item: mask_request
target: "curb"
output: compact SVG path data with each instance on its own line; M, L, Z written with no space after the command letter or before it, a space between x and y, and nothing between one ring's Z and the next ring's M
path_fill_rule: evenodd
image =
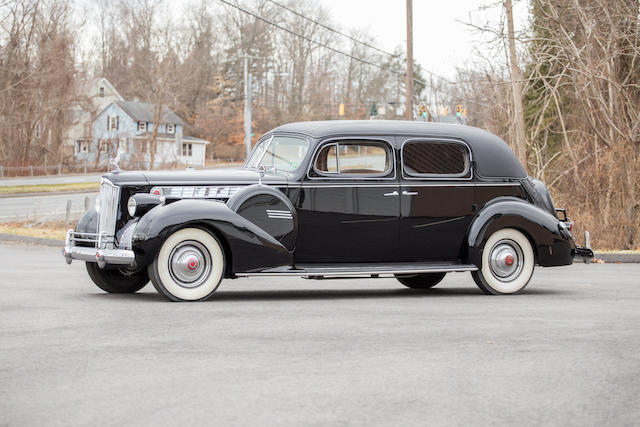
M6 234L0 233L0 241L8 241L22 243L26 243L37 244L47 246L59 247L63 247L65 242L62 240L24 236L10 234Z
M0 199L7 198L31 197L46 196L62 195L75 194L98 194L99 190L70 190L66 191L40 192L22 193L4 194L0 194Z
M628 253L620 252L604 253L594 252L595 259L602 260L606 263L640 263L640 254L636 253Z

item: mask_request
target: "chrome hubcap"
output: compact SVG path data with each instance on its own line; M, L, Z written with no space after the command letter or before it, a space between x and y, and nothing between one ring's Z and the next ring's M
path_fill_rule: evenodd
M505 282L510 282L518 277L523 267L523 255L522 250L516 242L508 239L504 239L496 243L491 250L490 255L490 267L493 275L499 280Z
M211 256L208 250L201 244L195 241L185 241L176 246L171 253L169 261L170 273L173 279L181 286L188 288L194 288L199 286L206 281L210 273L211 267Z

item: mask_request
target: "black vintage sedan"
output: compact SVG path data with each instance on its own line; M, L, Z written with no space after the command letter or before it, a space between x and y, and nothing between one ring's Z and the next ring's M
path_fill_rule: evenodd
M585 234L585 248L576 247L572 233L572 225L564 210L555 208L545 184L528 176L508 146L495 135L473 127L419 122L383 121L323 121L286 124L271 130L259 140L243 168L234 171L112 172L102 178L99 202L81 218L75 231L69 230L63 253L67 261L83 260L94 283L106 292L134 293L151 281L159 293L174 301L204 300L214 293L222 279L252 276L297 276L309 278L394 276L406 287L421 289L433 287L449 272L469 272L480 289L489 294L513 294L522 291L531 279L535 265L546 267L571 264L576 258L587 262L594 257Z

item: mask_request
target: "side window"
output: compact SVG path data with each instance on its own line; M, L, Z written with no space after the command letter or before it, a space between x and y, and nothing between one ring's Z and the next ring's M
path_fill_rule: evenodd
M380 176L388 174L392 168L392 155L388 145L380 141L358 140L345 140L325 145L318 153L314 163L314 171L317 176L332 174L339 175L367 175Z
M317 171L323 173L338 173L337 162L337 144L331 144L323 147L320 151L318 155L314 166Z
M403 171L407 175L421 177L464 177L468 175L470 170L469 154L467 148L463 145L458 143L429 141L409 141L403 145L402 152Z

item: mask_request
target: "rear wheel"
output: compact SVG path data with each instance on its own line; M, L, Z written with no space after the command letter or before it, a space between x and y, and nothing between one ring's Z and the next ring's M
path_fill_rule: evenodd
M491 235L485 244L482 255L482 268L471 273L474 280L479 288L487 294L514 294L523 290L529 282L534 271L535 259L533 248L527 237L515 229L506 228L497 231Z
M96 263L86 262L86 268L89 276L96 285L105 292L112 293L133 293L143 288L149 281L149 277L145 268L134 270L124 268L112 269L101 269Z
M410 288L417 289L428 289L433 287L439 283L445 277L446 273L442 272L443 273L428 273L409 275L396 275L397 280L404 285Z
M162 246L154 261L148 268L149 275L154 286L158 292L173 301L194 301L207 299L218 288L223 276L225 263L223 249L217 238L208 232L198 228L187 228L176 231L168 237Z

